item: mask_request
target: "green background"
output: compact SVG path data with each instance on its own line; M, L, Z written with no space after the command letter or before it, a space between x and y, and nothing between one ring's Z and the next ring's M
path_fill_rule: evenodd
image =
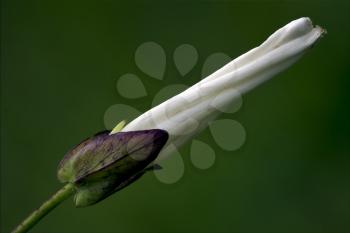
M316 23L327 29L328 33L305 57L289 70L245 96L243 106L239 112L222 116L239 121L247 130L247 142L236 152L226 152L216 145L208 130L197 137L213 146L217 156L214 166L207 170L200 170L194 167L189 158L189 145L183 147L185 173L180 181L172 185L162 184L150 173L131 186L94 206L75 209L70 198L37 225L32 232L348 232L350 215L350 121L350 79L349 75L350 1L112 1L63 1L3 0L2 5L1 72L1 232L8 232L21 220L60 186L55 174L57 165L65 152L82 139L102 129L104 112L110 106L117 103L129 104L143 111L149 108L153 95L163 86L174 83L193 84L199 80L201 67L206 57L214 52L222 52L235 57L257 45L278 28L299 17L308 16ZM133 56L137 47L145 41L155 41L165 49L168 58L165 80L161 82L148 77L136 67ZM129 72L141 77L150 95L141 100L125 100L117 92L115 86L117 78ZM192 44L199 51L199 62L186 78L180 76L171 59L173 50L182 43Z

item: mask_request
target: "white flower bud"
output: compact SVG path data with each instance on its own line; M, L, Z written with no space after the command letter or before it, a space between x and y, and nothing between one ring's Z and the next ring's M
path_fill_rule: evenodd
M300 58L320 37L324 32L323 28L313 26L310 18L301 18L291 22L274 33L263 43L259 46L242 55L188 89L155 107L140 116L128 124L122 131L130 131L152 129L161 129L165 130L169 133L170 137L167 144L162 151L158 159L172 152L169 146L171 144L179 146L194 136L219 114L220 110L228 106L238 96L252 89L290 66Z

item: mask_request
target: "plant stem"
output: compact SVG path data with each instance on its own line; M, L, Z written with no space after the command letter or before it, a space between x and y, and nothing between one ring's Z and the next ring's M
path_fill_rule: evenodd
M47 214L52 210L58 205L72 195L75 191L73 184L68 183L68 184L54 194L50 199L45 202L37 209L33 212L19 225L11 232L13 233L23 233L28 231Z

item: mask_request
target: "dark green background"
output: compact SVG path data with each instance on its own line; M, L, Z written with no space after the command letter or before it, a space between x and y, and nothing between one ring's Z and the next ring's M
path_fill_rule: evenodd
M131 105L143 111L149 108L153 95L162 87L171 83L192 84L199 80L201 66L207 56L215 52L223 52L235 57L257 45L276 29L301 16L309 16L316 23L326 28L329 32L303 59L290 69L264 85L244 96L244 106L237 114L224 116L240 121L247 131L247 141L241 149L235 152L225 152L216 145L207 130L198 137L212 146L217 154L215 165L206 171L199 170L192 165L188 156L189 146L184 147L185 174L179 182L173 185L161 184L151 173L135 184L94 206L77 210L70 199L50 214L34 228L32 232L348 232L350 228L350 148L350 79L349 75L350 1L87 1L58 1L6 0L2 3L1 104L1 232L8 232L21 220L60 186L55 174L57 164L68 149L82 139L102 129L104 112L111 104L122 103ZM136 48L145 41L155 41L165 49L168 57L166 79L162 82L149 78L136 67L133 56ZM141 77L150 95L141 101L122 99L115 89L116 79L128 71ZM180 76L171 60L173 50L182 43L192 44L199 50L199 63L186 78Z

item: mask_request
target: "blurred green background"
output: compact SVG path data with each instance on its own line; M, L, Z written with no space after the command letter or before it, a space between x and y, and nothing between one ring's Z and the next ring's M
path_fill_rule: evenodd
M328 33L305 57L289 70L245 96L243 106L236 114L223 116L239 121L247 130L247 142L236 152L227 152L217 146L207 130L197 137L212 146L217 154L214 166L206 170L198 170L190 163L188 145L182 148L186 172L180 181L172 185L162 184L150 173L139 181L95 206L79 209L75 209L70 198L40 222L31 232L350 232L350 226L350 65L350 1L104 1L76 1L2 0L1 67L1 232L8 232L42 202L61 186L56 179L56 167L65 152L82 139L104 128L103 115L108 107L117 103L129 104L143 111L147 110L154 95L162 86L173 83L193 84L199 80L201 67L206 57L214 52L222 52L235 57L257 45L278 28L299 17L308 16L316 23L327 29ZM150 78L138 69L134 61L134 52L139 45L147 41L155 41L165 49L167 56L167 67L163 83ZM149 94L142 101L123 99L116 91L115 84L118 77L129 72L141 77ZM199 62L187 78L180 76L171 59L174 48L183 43L193 44L199 52Z

